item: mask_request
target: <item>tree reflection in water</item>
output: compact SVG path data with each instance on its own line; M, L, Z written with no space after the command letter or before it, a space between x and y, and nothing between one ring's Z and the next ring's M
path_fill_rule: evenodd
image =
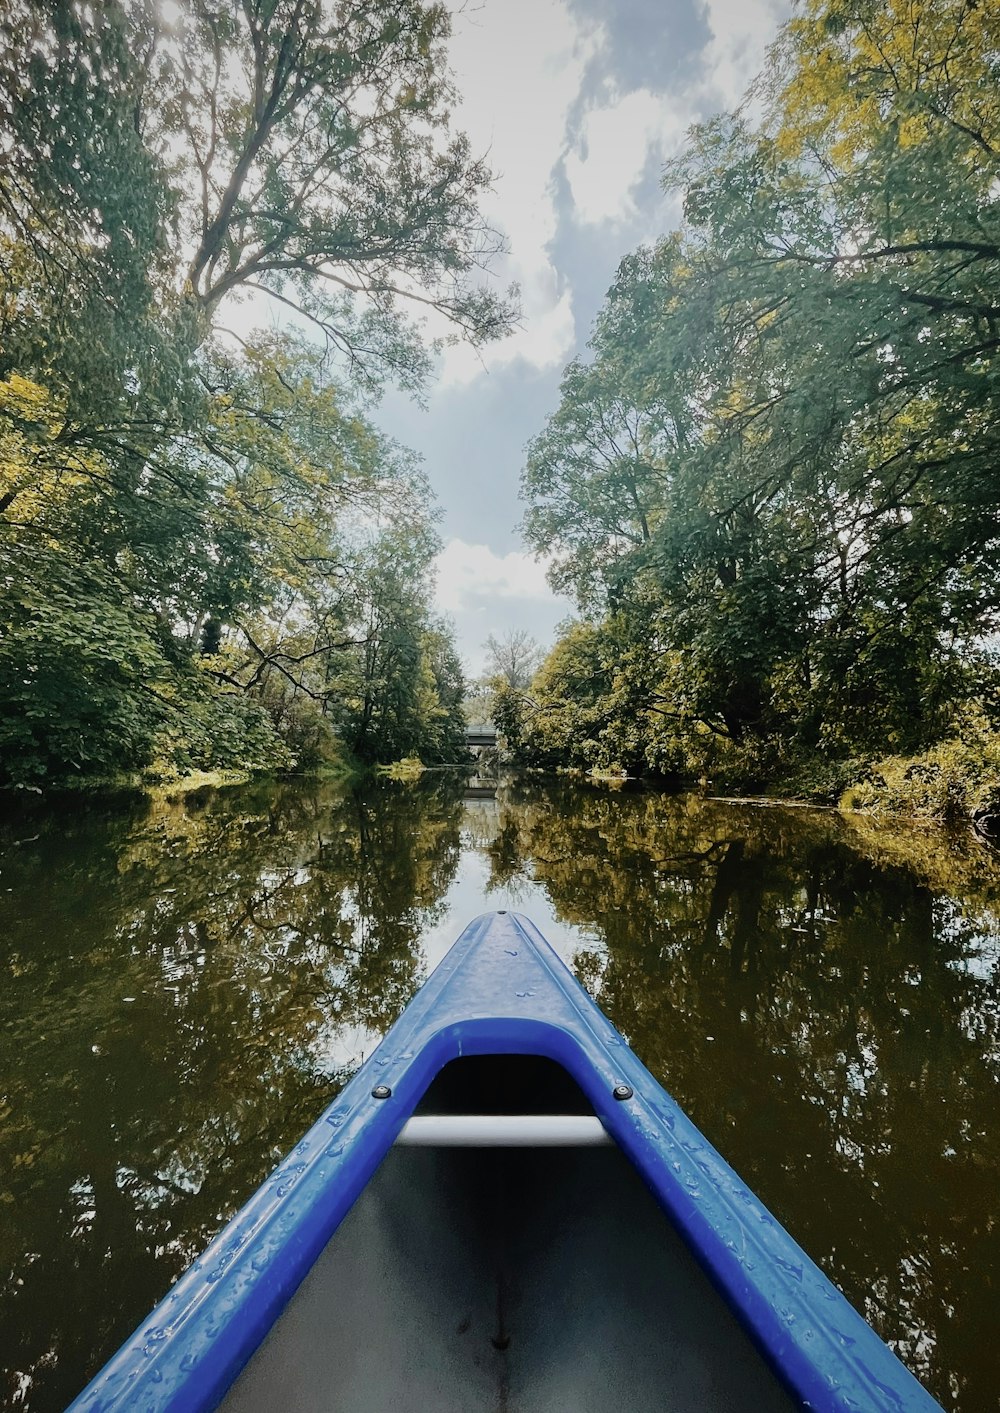
M507 784L463 802L462 782L438 776L417 788L389 784L346 793L303 783L241 788L129 809L39 810L6 822L0 868L4 984L0 992L4 1118L0 1131L0 1253L11 1276L0 1298L9 1398L32 1410L61 1408L313 1119L404 1005L422 978L427 938L461 929L469 906L518 906L570 942L578 973L637 1051L713 1141L949 1408L990 1408L1000 1383L997 1318L1000 1021L999 871L983 852L858 831L837 817L575 785Z
M889 867L876 856L886 848L833 815L576 787L509 788L488 850L495 883L531 876L546 891L556 914L599 941L577 954L577 972L645 1062L789 1229L949 1408L995 1407L1000 1361L992 1331L1000 1314L1000 1120L998 1086L1000 1075L1000 869L980 848L951 852L941 838L929 866L926 840L898 841Z
M345 795L293 786L212 793L126 815L64 814L11 824L3 861L3 1023L5 1116L0 1138L2 1265L14 1275L0 1299L10 1400L25 1390L25 1407L60 1409L312 1121L410 998L421 978L420 936L437 916L459 860L457 796L386 788ZM16 845L19 830L39 838Z

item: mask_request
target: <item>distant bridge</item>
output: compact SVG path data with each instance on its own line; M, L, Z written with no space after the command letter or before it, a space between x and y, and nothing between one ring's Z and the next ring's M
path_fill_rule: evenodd
M495 748L497 735L495 726L490 723L474 723L466 726L466 743L471 748Z

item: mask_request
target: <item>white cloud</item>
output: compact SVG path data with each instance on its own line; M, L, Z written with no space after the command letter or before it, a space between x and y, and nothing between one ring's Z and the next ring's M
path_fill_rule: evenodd
M496 191L483 202L487 215L505 230L511 240L513 279L532 274L544 260L543 250L556 231L556 214L549 180L563 141L568 111L578 92L594 41L582 41L564 0L488 0L484 5L455 15L450 57L461 98L455 120L468 134L474 150L486 152L496 178Z
M495 176L495 189L481 203L485 217L508 238L510 253L498 268L498 278L521 285L524 328L480 355L460 345L445 351L438 387L469 383L483 372L521 358L541 370L566 363L577 342L571 290L553 265L548 249L558 225L551 177L563 144L568 112L576 97L595 38L582 38L564 0L486 0L486 4L456 12L449 54L461 99L455 115L455 124L467 133L474 152L485 153Z
M634 222L640 215L631 197L652 156L662 164L680 149L689 126L715 112L737 108L765 61L766 50L789 11L789 0L705 0L712 38L692 67L689 80L678 79L669 92L655 93L644 87L622 95L612 93L604 106L594 107L585 114L576 141L565 157L565 170L573 198L576 218L585 223Z
M713 38L704 55L705 78L701 87L703 103L707 111L730 110L739 105L749 85L764 67L767 46L776 38L779 27L789 16L791 8L790 0L706 0L707 15Z
M524 552L513 551L501 556L482 544L474 544L455 538L446 545L436 560L437 582L436 601L438 609L449 616L455 625L458 647L470 674L477 677L485 668L484 644L489 634L500 635L508 629L525 629L545 648L552 644L557 624L571 612L572 604L551 591L545 578L547 564Z
M679 144L685 129L685 120L661 98L646 90L637 90L609 107L593 109L586 115L576 148L566 156L566 171L578 218L589 223L633 218L637 214L630 195L646 167L650 147L656 145L663 160Z
M501 556L483 544L470 544L460 539L452 539L436 558L437 602L442 611L452 613L472 609L486 610L498 599L528 599L553 597L545 579L546 565L525 552L513 551Z

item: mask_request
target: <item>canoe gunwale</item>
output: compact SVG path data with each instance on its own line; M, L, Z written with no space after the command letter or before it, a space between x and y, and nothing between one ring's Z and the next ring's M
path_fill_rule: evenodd
M562 1066L580 1087L601 1123L631 1161L776 1373L806 1407L841 1412L938 1409L935 1402L657 1083L528 919L515 914L485 914L469 925L376 1050L310 1130L72 1405L73 1413L139 1409L155 1411L213 1409L251 1357L393 1144L437 1074L451 1061L470 1055L539 1055ZM634 1091L624 1103L612 1093L622 1083ZM376 1085L390 1089L388 1098L372 1097Z

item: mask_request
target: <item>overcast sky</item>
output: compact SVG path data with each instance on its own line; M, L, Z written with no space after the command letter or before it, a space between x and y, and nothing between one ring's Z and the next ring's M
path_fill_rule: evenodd
M480 672L486 635L526 627L546 646L573 605L548 591L542 566L527 553L516 528L523 512L517 492L525 445L557 407L560 376L568 361L584 350L595 314L624 254L676 225L678 209L659 187L662 166L693 122L737 105L790 7L785 0L471 0L455 13L451 60L462 102L455 118L478 152L489 152L496 187L484 206L491 223L505 233L510 252L496 267L500 286L515 280L522 286L523 330L479 355L463 347L447 351L424 410L398 393L388 395L377 418L390 435L420 453L443 512L444 550L438 561L438 604L454 621L468 670Z

